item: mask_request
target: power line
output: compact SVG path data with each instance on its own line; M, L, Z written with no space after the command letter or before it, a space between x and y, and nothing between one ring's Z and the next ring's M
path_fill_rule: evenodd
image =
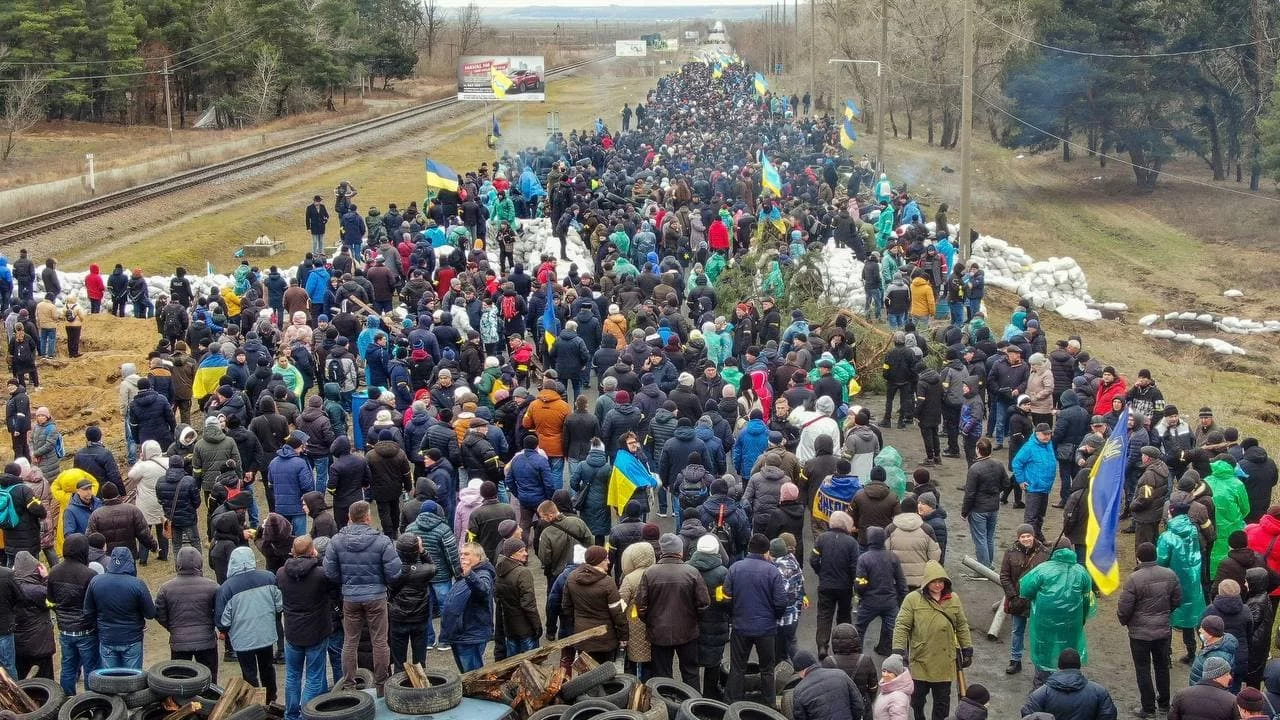
M1010 36L1044 49L1079 56L1118 59L1135 59L1186 56L1217 52L1255 45L1258 41L1243 42L1231 45L1195 50L1136 54L1114 53L1101 53L1076 50L1049 45L1021 35L1005 28L984 16L978 15L985 23ZM1264 37L1260 41L1272 41L1278 38Z
M161 56L104 60L49 61L33 62L13 62L5 61L0 64L18 67L44 67L67 66L100 65L110 65L140 60L144 62L161 61L178 57L194 51L199 48L225 40L235 35L241 35L252 32L252 27L248 29L231 31L217 38L203 42L180 51Z
M0 84L12 84L34 82L62 82L160 75L164 74L164 69L155 69L131 72L62 77L31 77L0 79ZM188 67L222 55L245 46L256 39L250 34L239 41L226 44L219 48L204 51L199 55L188 58L170 68L170 72Z
M1280 202L1280 198L1276 198L1236 189L1136 164L1119 157L1093 150L1043 129L1009 112L996 104L978 92L973 92L972 95L994 109L1015 121L1048 137L1080 150L1087 151L1109 160L1137 169L1185 182L1252 198L1264 200L1271 202Z
M960 87L961 83L956 82L950 83L941 83L919 79L897 71L886 65L885 68L889 73L903 79L922 85L938 87Z

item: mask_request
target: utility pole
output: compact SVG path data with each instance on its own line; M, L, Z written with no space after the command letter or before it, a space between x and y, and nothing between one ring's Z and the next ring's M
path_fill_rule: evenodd
M810 11L809 36L809 48L810 74L808 94L809 94L811 103L816 100L816 59L815 55L816 35L816 0L809 0Z
M787 4L786 0L781 0L781 16L778 28L778 37L780 54L779 61L785 68L787 63L787 54L788 44L783 35L786 31L787 25Z
M890 57L888 38L888 0L881 0L881 31L880 54L881 68L877 75L877 115L876 119L877 149L876 164L880 172L884 172L886 166L884 159L885 125L885 116L887 112L887 95L886 86L887 80L884 68L889 67Z
M1253 94L1253 107L1249 147L1249 159L1250 191L1258 191L1260 187L1261 166L1260 161L1260 141L1258 125L1258 118L1266 101L1265 89L1268 78L1268 45L1266 41L1266 19L1261 0L1251 0L1251 21L1255 70Z
M962 103L962 112L960 132L961 168L960 211L960 221L956 247L962 251L966 248L972 254L972 245L970 241L971 212L970 199L972 173L973 173L971 152L973 85L974 62L973 57L973 28L969 0L965 0L963 22Z
M170 73L168 60L166 59L163 64L164 88L164 96L169 143L173 143L170 94Z

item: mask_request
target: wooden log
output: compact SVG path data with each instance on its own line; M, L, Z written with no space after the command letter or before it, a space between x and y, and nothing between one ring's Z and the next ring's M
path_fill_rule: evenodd
M164 720L184 720L193 716L201 707L201 703L193 701L181 707L165 716Z
M404 667L405 674L412 688L422 689L430 687L430 683L425 674L421 666L415 663L407 663Z
M637 683L636 686L631 694L628 704L627 709L640 711L641 709L640 705L643 694L646 689L645 685L641 683Z
M209 716L208 720L223 720L253 701L256 689L240 677L233 677L224 687L224 694L215 705Z
M19 714L25 714L36 711L39 707L22 689L4 669L0 667L0 706Z
M574 646L581 642L607 634L608 628L601 625L567 637L549 642L533 650L522 653L468 672L461 675L464 692L468 692L470 687L487 687L487 682L497 678L504 678L526 661L540 662L552 653ZM211 720L223 720L220 718L211 718ZM580 658L586 655L579 653Z

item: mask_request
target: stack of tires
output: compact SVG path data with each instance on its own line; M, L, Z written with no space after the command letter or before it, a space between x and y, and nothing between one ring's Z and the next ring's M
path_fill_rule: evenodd
M390 676L383 685L383 696L387 708L393 712L404 716L427 715L447 711L459 705L463 696L460 676L454 671L425 670L425 675L431 686L424 688L413 688L404 672ZM360 690L345 688L316 697L304 705L301 711L304 720L373 720L376 708L373 696Z
M560 687L559 696L563 704L546 707L530 716L529 720L675 720L683 704L693 701L702 702L701 695L696 689L677 681L664 678L654 678L642 684L636 676L618 672L614 663L604 663L567 681ZM634 703L639 709L630 709Z
M38 679L21 681L19 685L41 706L38 710L18 717L27 720L155 720L168 714L162 702L169 697L181 705L199 698L208 710L218 695L209 698L211 672L202 665L188 661L166 661L154 665L147 671L122 668L102 669L91 672L86 679L87 691L68 699L56 682ZM232 716L236 720L254 720L237 714Z

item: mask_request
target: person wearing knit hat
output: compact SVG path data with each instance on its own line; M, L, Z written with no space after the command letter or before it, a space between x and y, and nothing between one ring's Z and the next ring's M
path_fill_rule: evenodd
M635 599L636 614L646 625L654 672L658 677L673 677L674 659L679 658L680 674L686 684L699 682L699 667L697 661L699 618L711 604L708 589L698 570L683 561L684 542L677 534L665 533L658 539L658 561L643 572Z
M1163 518L1165 504L1169 495L1170 469L1163 459L1161 449L1151 445L1143 445L1140 450L1140 462L1141 474L1136 483L1130 509L1133 515L1133 525L1123 532L1134 532L1136 546L1147 542L1154 543L1159 533L1160 524Z
M524 542L516 537L508 537L500 543L498 556L495 566L497 576L494 591L496 619L502 624L505 656L509 657L535 648L542 633L542 618L537 609L533 574L527 566L529 553Z
M1254 688L1245 687L1236 695L1236 706L1239 711L1240 720L1247 720L1260 719L1270 717L1264 713L1267 702L1262 692Z
M572 630L580 630L602 626L606 629L605 634L580 642L575 646L578 651L587 653L599 662L612 662L621 642L625 642L629 635L628 611L621 599L617 585L609 575L610 552L597 544L586 549L583 563L571 571L565 584L562 604L572 608Z
M802 649L789 657L801 681L795 686L792 698L792 709L795 717L822 718L829 720L849 720L853 718L871 718L871 708L866 706L860 689L845 670L834 667L825 667L814 653ZM886 714L879 717L890 717Z
M486 557L492 560L498 558L500 545L503 540L515 536L519 528L517 515L511 504L500 500L498 486L490 480L485 480L480 484L479 491L482 503L472 511L467 522L467 532L483 549ZM503 529L507 529L507 534L503 534ZM472 479L477 478L473 472Z
M744 698L744 679L751 650L755 650L760 669L760 691L766 699L776 696L774 670L777 621L788 609L785 582L776 567L769 559L770 540L764 534L756 533L751 535L747 543L747 556L731 565L724 584L724 593L736 600L731 605L730 668L726 695L732 702Z
M1136 673L1140 704L1134 711L1137 716L1145 718L1155 717L1158 708L1167 710L1170 699L1169 665L1170 661L1171 618L1183 596L1177 573L1168 568L1158 565L1156 547L1150 542L1142 542L1137 548L1138 567L1125 580L1117 613L1118 619L1128 630L1130 648Z

